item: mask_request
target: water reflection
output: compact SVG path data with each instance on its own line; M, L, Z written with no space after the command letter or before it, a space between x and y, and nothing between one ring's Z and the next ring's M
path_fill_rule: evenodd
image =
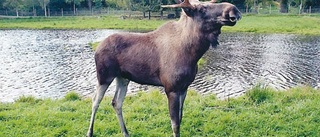
M107 36L118 31L110 30L4 30L0 30L0 101L5 102L12 101L22 95L32 95L38 97L47 97L58 98L63 96L69 91L74 90L82 95L86 95L90 94L94 91L96 82L93 56L93 52L88 44L90 42L100 41ZM320 45L320 36L308 36L268 34L228 33L223 33L220 38L220 45L215 49L210 49L206 54L207 65L202 68L191 88L195 89L204 94L213 93L222 98L238 96L242 94L249 88L258 83L262 83L277 89L284 89L301 84L306 84L315 87L319 87L320 79L320 55L319 51ZM129 85L129 90L134 92L140 89L144 90L151 87L138 85L133 83ZM114 86L110 87L109 91L114 91Z

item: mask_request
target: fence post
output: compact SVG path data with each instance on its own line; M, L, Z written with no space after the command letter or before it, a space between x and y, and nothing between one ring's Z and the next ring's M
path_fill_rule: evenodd
M271 7L272 9L271 5L271 3L269 9L269 14L271 14Z
M19 12L17 8L16 11L16 16L19 17Z
M248 13L248 3L246 6L246 13Z
M309 12L310 16L312 12L311 10L311 6L309 6Z
M302 8L302 0L301 1L301 2L299 6L299 16L301 14Z
M64 16L63 9L64 8L61 8L61 12L62 18Z

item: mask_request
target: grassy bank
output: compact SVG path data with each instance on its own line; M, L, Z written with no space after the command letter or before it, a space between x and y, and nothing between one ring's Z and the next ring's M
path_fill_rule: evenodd
M113 29L136 30L153 30L169 20L150 19L152 20L127 19L123 20L118 17L112 16L106 16L100 17L57 17L43 18L39 17L35 18L28 18L6 19L0 19L0 29ZM267 33L276 33L297 34L320 35L320 16L300 16L278 15L268 16L264 15L244 15L241 21L238 22L236 26L232 27L224 27L223 30L230 32L244 32Z
M265 88L254 88L245 95L238 98L226 100L218 100L212 95L203 96L191 91L186 98L184 116L183 122L181 127L182 136L320 136L320 129L319 125L320 119L320 91L305 87L299 87L284 92L280 92ZM22 97L14 103L0 103L0 136L30 137L51 136L68 136L72 137L85 135L89 122L91 103L90 99L82 99L74 93L70 93L64 99L56 100L46 99L42 100L31 97ZM136 95L127 97L125 101L123 110L128 129L132 136L171 136L171 131L170 120L168 116L167 104L167 100L165 96L157 91L146 93L140 93ZM95 136L122 136L115 113L110 105L111 97L106 97L101 104L97 114L95 126Z
M320 16L289 16L285 15L271 16L255 16L251 15L253 16L245 16L238 22L236 26L232 27L224 27L225 32L226 31L239 32L245 32L264 33L276 33L293 34L314 35L320 35L320 23Z
M157 19L150 20L128 19L124 20L114 16L102 16L104 17L96 16L86 17L59 17L45 18L41 17L31 18L4 19L0 20L0 28L3 29L113 29L136 30L151 30L156 28L167 21L164 20L155 20Z

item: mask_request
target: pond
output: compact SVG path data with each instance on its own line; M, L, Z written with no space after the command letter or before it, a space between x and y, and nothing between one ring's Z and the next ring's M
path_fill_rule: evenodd
M11 102L23 95L30 95L40 98L60 98L70 91L74 91L84 96L90 96L95 90L95 86L97 82L93 57L94 53L88 43L99 41L111 34L118 32L118 30L0 30L0 102ZM303 84L304 85L309 85L316 88L320 87L320 36L310 36L275 34L226 33L220 35L220 45L215 49L210 49L205 55L206 64L200 70L194 82L189 89L194 89L203 94L215 94L220 98L225 98L239 96L258 83L269 86L276 89L285 89ZM156 88L137 84L132 82L129 86L129 92L134 93L139 90L146 90ZM107 94L111 94L114 90L114 84L112 84Z

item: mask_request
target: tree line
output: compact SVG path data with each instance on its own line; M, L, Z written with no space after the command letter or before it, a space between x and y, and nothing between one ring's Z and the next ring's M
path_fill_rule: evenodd
M33 15L36 16L39 14L39 10L44 16L47 16L47 12L51 10L57 11L60 10L66 10L73 11L73 14L76 15L76 11L77 9L98 10L105 8L109 8L117 10L121 10L140 11L145 12L149 11L155 12L163 10L160 5L168 4L172 4L176 3L176 0L0 0L0 10L14 10L18 16L20 10L33 12ZM218 2L229 2L235 5L240 9L244 9L254 11L252 12L257 12L258 8L263 5L267 5L279 7L279 11L282 13L287 13L289 8L289 7L293 7L300 8L300 10L307 9L311 6L313 7L320 8L320 0L215 0Z

